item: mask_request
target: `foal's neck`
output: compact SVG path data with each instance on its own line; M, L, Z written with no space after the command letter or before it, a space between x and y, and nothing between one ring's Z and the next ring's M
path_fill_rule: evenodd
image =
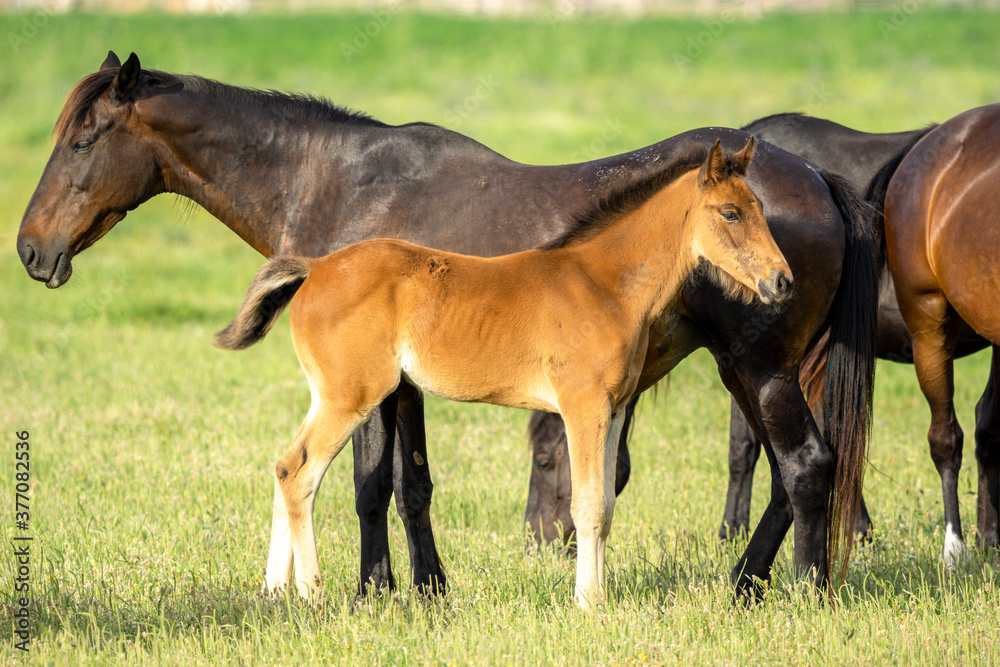
M698 258L692 246L693 238L690 220L692 207L696 205L696 170L692 170L666 186L633 211L576 246L592 277L618 296L634 317L646 324L657 318L679 294L683 284L697 264Z

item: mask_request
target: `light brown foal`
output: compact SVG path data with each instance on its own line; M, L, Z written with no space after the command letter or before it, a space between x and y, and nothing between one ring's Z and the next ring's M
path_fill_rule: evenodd
M740 153L724 157L718 141L708 154L686 156L656 177L604 203L561 240L545 248L487 259L436 251L395 240L363 241L316 260L275 257L259 271L235 320L217 336L217 346L230 349L246 348L264 336L289 300L293 341L312 393L311 408L292 444L277 463L274 520L265 584L273 590L288 586L294 562L298 592L309 599L319 593L320 579L313 528L313 502L325 471L353 432L403 379L427 391L450 399L560 412L566 422L572 478L572 515L577 527L578 553L575 599L584 608L605 600L605 547L614 511L614 464L625 405L640 383L653 323L673 308L683 282L703 260L713 266L708 275L742 299L758 296L768 303L786 298L791 293L791 272L769 231L758 201L743 179L755 146L752 139Z

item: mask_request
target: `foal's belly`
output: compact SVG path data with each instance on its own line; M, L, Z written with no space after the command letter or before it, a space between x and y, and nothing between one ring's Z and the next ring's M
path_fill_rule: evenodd
M555 393L547 379L540 373L526 373L521 369L499 363L496 357L490 358L486 352L479 360L470 359L463 350L423 350L421 354L408 343L403 343L400 352L400 366L402 375L408 382L424 391L443 398L465 402L480 402L503 406L555 412L559 411Z

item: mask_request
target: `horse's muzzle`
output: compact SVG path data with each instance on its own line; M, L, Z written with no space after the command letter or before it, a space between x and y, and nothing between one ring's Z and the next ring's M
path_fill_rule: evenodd
M31 240L25 239L19 239L17 243L18 254L29 276L34 279L44 283L50 288L56 288L66 283L72 274L71 256L67 248L56 248L46 252L35 247Z
M791 275L773 268L770 276L765 279L760 279L758 283L758 287L763 301L768 304L774 304L781 303L789 299L793 293L794 285L793 279Z

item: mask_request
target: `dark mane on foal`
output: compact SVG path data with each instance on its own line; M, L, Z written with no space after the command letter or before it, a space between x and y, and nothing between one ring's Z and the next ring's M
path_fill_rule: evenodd
M606 196L576 217L567 230L559 237L541 247L545 249L555 249L565 247L592 237L599 232L613 225L619 220L640 207L658 192L676 180L682 175L702 165L710 152L707 147L699 145L682 152L675 160L668 162L657 172L631 184L626 185ZM723 178L727 178L735 172L732 154L724 153L725 167Z
M152 86L161 87L180 85L190 90L202 93L217 99L243 106L273 110L292 118L323 122L346 123L376 127L391 127L362 112L350 110L336 105L324 98L310 95L238 87L194 75L179 75L143 69L138 89ZM86 124L92 106L108 88L118 73L118 69L107 69L85 76L71 92L56 123L54 131L58 142L75 133Z

